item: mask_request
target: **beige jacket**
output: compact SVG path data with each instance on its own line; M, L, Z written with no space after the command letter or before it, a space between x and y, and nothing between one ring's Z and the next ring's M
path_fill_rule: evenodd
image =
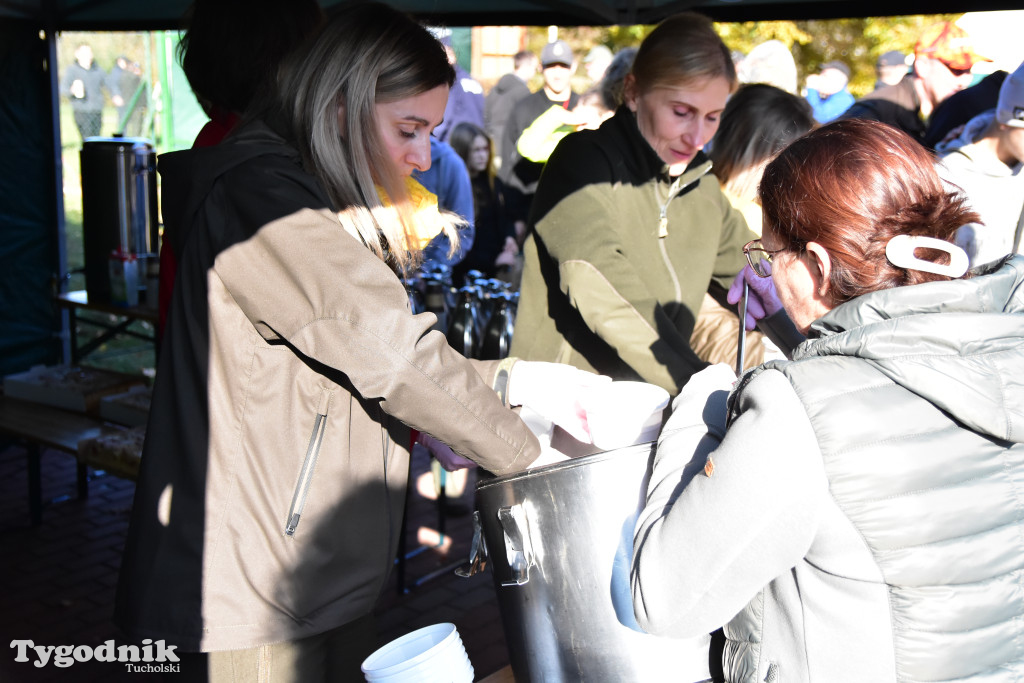
M408 474L409 425L433 435L497 474L525 468L540 453L536 438L491 389L497 363L473 365L450 348L441 334L431 331L434 315L411 315L404 287L391 270L346 232L314 179L303 171L292 148L264 126L254 124L220 147L169 154L161 160L167 224L189 232L178 236L180 268L156 385L116 608L116 620L132 636L164 639L184 651L238 649L320 633L371 612L396 555Z

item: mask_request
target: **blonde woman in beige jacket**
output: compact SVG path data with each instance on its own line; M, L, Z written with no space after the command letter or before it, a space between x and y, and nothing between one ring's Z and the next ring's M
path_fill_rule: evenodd
M441 121L453 75L443 49L423 27L384 5L365 5L339 14L283 68L277 96L219 146L169 154L161 159L166 220L183 234L178 277L157 379L116 608L117 622L134 638L162 639L185 654L182 667L218 680L348 680L359 676L359 664L376 646L371 613L395 557L408 477L410 426L498 475L523 469L539 458L539 442L508 405L525 402L586 439L585 423L577 415L574 391L597 377L571 368L541 368L517 362L471 363L448 346L432 315L412 315L399 275L415 264L419 247L440 230L455 233L409 174L429 166L429 133Z

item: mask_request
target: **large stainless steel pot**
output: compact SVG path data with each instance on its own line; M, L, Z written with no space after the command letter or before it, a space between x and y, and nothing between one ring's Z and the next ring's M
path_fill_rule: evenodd
M517 681L609 681L694 681L708 678L708 643L656 637L642 632L634 620L629 581L635 520L643 505L655 443L649 443L582 457L512 475L487 479L482 474L476 490L476 518L482 533L497 592L511 664Z

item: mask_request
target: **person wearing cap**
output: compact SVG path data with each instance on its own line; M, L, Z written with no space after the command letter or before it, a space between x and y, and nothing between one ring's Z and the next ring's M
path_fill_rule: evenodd
M576 60L570 45L565 40L557 40L544 46L540 59L544 84L541 89L519 101L514 107L507 121L501 146L502 160L498 178L506 185L507 207L516 228L517 240L521 243L525 237L527 216L543 165L523 158L517 148L520 136L533 122L554 104L568 110L574 109L578 102L578 96L571 88L571 80L576 68Z
M836 60L824 63L817 74L811 74L807 79L807 87L805 97L812 107L814 119L820 123L826 123L838 117L854 104L855 98L848 92L847 87L851 73L849 66L841 61Z
M660 434L634 533L631 579L634 612L641 629L660 636L684 638L724 625L723 678L731 683L1019 682L1024 667L1024 604L1019 591L1024 565L1024 333L1024 257L1015 257L994 273L965 277L966 257L952 241L956 227L976 218L959 196L944 189L926 149L893 127L866 120L839 120L822 126L788 145L767 167L759 187L764 233L746 248L752 277L774 285L780 304L807 338L788 360L772 361L736 377L729 365L715 365L694 376L676 399Z
M864 118L888 123L904 131L923 144L929 117L940 103L952 94L965 88L970 84L972 66L986 59L975 52L966 32L951 22L942 22L929 27L923 33L916 45L913 69L898 84L881 88L865 96L852 105L840 118Z
M899 83L908 72L905 53L895 50L891 50L880 55L876 62L876 81L874 90L890 85L895 85Z
M966 195L969 202L981 217L980 221L962 226L957 233L957 243L966 249L972 268L1000 260L1008 254L1021 252L1021 230L1024 225L1024 174L1021 170L1024 159L1024 63L1002 83L996 108L971 119L957 139L939 147L940 160L937 166L940 177Z
M613 58L613 54L609 48L604 45L598 44L591 48L583 60L584 68L589 79L594 83L599 82L603 77Z

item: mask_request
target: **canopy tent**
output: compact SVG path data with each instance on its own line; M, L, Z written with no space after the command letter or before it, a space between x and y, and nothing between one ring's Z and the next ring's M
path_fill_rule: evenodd
M37 364L54 363L67 356L68 324L54 305L54 294L63 288L63 214L56 78L55 34L60 31L174 30L191 0L7 0L0 2L0 120L0 258L0 376ZM652 24L675 12L693 8L718 21L818 19L1008 9L1008 3L997 0L975 0L969 8L964 0L702 0L393 0L390 4L425 21L452 26L545 25L615 25ZM320 0L327 12L337 11L352 0Z
M689 9L697 10L718 21L826 19L831 18L948 13L1017 8L1004 0L980 0L970 3L960 0L393 0L392 6L424 19L453 26L531 25L535 26L558 25L562 26L652 24L673 13ZM26 21L39 28L53 30L155 30L176 28L190 0L8 0L0 5L0 22L9 19ZM321 5L329 12L352 0L322 0Z

